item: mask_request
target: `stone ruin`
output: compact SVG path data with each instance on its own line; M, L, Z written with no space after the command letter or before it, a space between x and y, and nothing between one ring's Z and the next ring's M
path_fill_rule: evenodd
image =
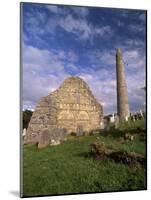
M62 140L66 138L67 135L73 132L81 136L84 132L84 135L89 134L90 131L100 128L100 125L103 121L103 111L102 104L101 106L93 95L88 85L81 78L77 77L71 77L67 78L59 88L47 96L42 98L38 104L31 118L24 141L25 144L32 143L39 143L40 146L43 146L43 143L47 145L50 144L59 144ZM49 140L49 142L46 141Z

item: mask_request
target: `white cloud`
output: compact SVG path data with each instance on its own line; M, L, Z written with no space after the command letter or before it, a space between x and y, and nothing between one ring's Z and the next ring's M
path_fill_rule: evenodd
M71 50L67 53L66 57L67 56L69 61L72 62L77 62L78 60L78 56Z
M116 73L115 52L111 50L112 51L101 51L89 52L90 58L92 63L96 61L100 64L100 68L96 70L91 68L91 73L86 73L80 74L81 79L82 78L88 83L94 94L97 98L104 106L104 111L107 115L107 113L116 112L116 104L117 100L116 93ZM129 98L130 107L131 111L135 111L143 108L143 106L145 99L145 94L143 90L141 88L145 86L145 58L142 54L138 49L132 49L130 50L124 50L123 53L123 58L125 65L126 76L127 86ZM110 67L109 68L106 66L110 65Z
M134 111L141 109L143 109L144 105L145 98L145 94L143 90L141 88L145 86L145 80L146 80L145 76L146 72L145 61L145 57L139 50L135 49L135 50L128 50L123 52L123 57L125 62L126 76L128 89L130 108L133 112Z
M26 15L25 18L27 19L24 19L25 26L28 28L28 32L36 34L43 34L43 30L44 32L43 28L46 22L47 16L45 12L41 12L36 9L35 9L34 13L30 12L26 12L25 15Z
M70 76L65 70L66 61L69 65L69 67L75 68L74 62L77 61L78 57L76 55L73 51L65 52L61 50L57 52L45 50L42 50L35 47L24 45L23 54L23 90L24 108L29 106L30 105L34 106L38 102L40 98L47 95L54 90L57 89L64 79Z
M115 77L113 77L109 70L104 69L100 69L100 70L96 72L94 70L94 72L90 74L86 73L84 74L80 74L80 77L84 79L90 87L91 90L94 95L98 100L104 107L104 113L106 114L112 112L116 112L116 82Z
M77 75L84 79L90 87L94 95L104 106L104 112L105 114L113 112L116 112L116 67L104 68L100 68L96 70L92 68L90 72L82 73L79 70L79 66L70 61L76 61L77 59L75 52L65 52L63 51L53 52L46 50L41 50L37 48L30 46L25 45L24 50L24 71L23 84L24 104L24 108L34 107L36 105L40 98L47 95L54 90L58 88L63 81L71 75L65 70L65 65L67 65L69 68L76 71ZM143 63L141 63L142 58L140 54L137 50L133 50L129 51L124 51L123 55L125 61L128 60L130 62L129 66L125 65L126 71L126 76L129 96L130 108L134 110L137 110L143 107L144 99L144 91L140 89L145 85L145 68L143 68ZM97 51L98 54L93 54L95 60L97 55L98 58L99 56L102 61L113 65L113 62L115 62L115 56L112 51L107 54L107 52L102 53ZM67 64L63 62L67 55L71 55L67 63ZM134 72L128 68L133 67ZM135 66L132 65L135 64Z
M85 17L89 14L89 10L87 8L83 7L71 7L72 11L77 15L81 17Z
M87 8L79 7L75 7L63 8L58 6L52 5L46 5L45 7L51 12L57 14L50 17L45 13L44 12L40 12L36 9L34 13L26 13L26 19L25 21L26 25L25 25L28 30L28 33L30 33L30 37L31 41L33 37L41 43L44 41L41 38L42 35L44 37L45 34L51 34L51 37L56 34L57 28L61 28L65 31L71 33L73 33L76 37L77 38L83 40L88 40L92 42L93 38L96 36L104 37L102 36L109 37L113 32L113 31L109 25L104 26L103 24L102 26L100 21L100 26L95 26L91 23L90 23L86 20L86 16L87 16L89 12Z
M134 39L130 39L124 40L124 44L123 47L131 48L132 50L132 48L137 49L135 48L140 49L144 48L145 44L142 40L136 38Z
M114 112L117 112L116 104L117 104L116 82L116 78L112 76L108 70L100 70L100 74L96 72L95 74L83 74L79 76L84 79L87 82L91 89L93 94L104 107L104 113L107 114ZM130 110L131 112L136 111L140 110L138 109L143 109L144 105L145 98L145 94L143 90L141 89L144 85L144 76L140 73L142 72L138 72L134 74L127 74L127 77L126 75L128 94L129 98Z
M85 19L79 19L75 18L70 14L65 17L66 18L61 18L60 20L56 21L57 25L59 26L66 31L74 34L80 39L86 39L90 40L94 38L93 37L98 35L99 36L101 37L104 36L106 37L111 35L113 32L113 31L109 25L105 26L101 25L97 27L95 25L95 27Z
M23 52L23 57L24 63L28 69L29 70L34 70L38 72L48 72L46 71L52 72L56 72L56 70L63 73L64 71L64 62L73 63L78 61L78 56L72 51L71 50L66 52L62 50L58 51L54 51L42 50L32 46L28 46L24 45Z
M145 29L144 25L138 24L129 24L128 26L129 30L136 33L141 32L145 32L146 29Z
M108 36L112 34L113 32L113 31L109 25L104 26L95 28L94 29L94 34L98 34L100 36L107 36L108 34Z
M85 17L89 14L89 10L88 9L84 7L72 6L67 6L65 7L53 5L46 5L45 7L51 12L57 14L63 15L67 15L71 13L71 11L74 15L75 14L80 17Z
M72 63L68 63L67 66L69 68L70 72L71 70L75 72L76 74L79 70L79 68L77 67L78 66Z
M24 71L29 71L27 72L33 71L38 74L43 73L51 73L49 72L53 73L57 71L55 70L62 72L63 74L64 70L64 66L63 63L56 54L47 50L41 50L37 48L30 46L25 46L24 51L23 49Z
M76 54L72 51L67 53L63 51L59 51L58 54L47 50L41 50L37 48L30 46L24 45L24 63L23 68L24 72L23 81L23 90L24 108L32 108L36 105L40 98L47 95L54 90L58 88L60 84L64 81L64 79L70 76L64 69L64 64L62 60L65 59L66 55L71 55L67 64L70 69L75 70L78 74L79 68L73 63L70 61L76 61L77 59ZM109 111L109 109L114 107L116 99L115 96L115 81L112 75L109 71L104 69L100 69L97 73L93 70L93 74L83 73L78 75L85 80L88 84L92 90L93 94L98 98L100 102L104 104L105 108L105 112ZM110 100L112 96L112 101Z
M76 19L72 17L74 16L70 15L68 15L64 18L62 18L56 22L61 28L68 32L70 32L82 38L88 38L90 36L91 32L91 28L87 21L82 19Z
M92 64L96 64L100 66L101 67L106 67L111 66L109 65L115 66L115 56L116 52L113 50L96 50L94 51L89 51L88 55L89 59Z
M123 18L127 18L129 16L130 12L129 10L123 9L124 10L120 10L120 12Z
M147 14L143 13L139 15L139 19L142 20L140 21L144 23L146 19L146 15Z
M129 70L138 69L136 70L141 70L142 73L146 72L145 71L146 63L145 59L145 55L144 55L139 51L136 49L134 50L125 50L123 54L123 58L128 69Z
M51 12L55 13L59 13L60 10L58 6L54 5L46 5L45 7Z

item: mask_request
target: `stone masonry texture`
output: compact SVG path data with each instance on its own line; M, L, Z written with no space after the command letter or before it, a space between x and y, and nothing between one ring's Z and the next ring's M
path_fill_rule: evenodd
M122 121L126 119L126 117L129 117L129 108L128 97L126 81L125 76L125 72L121 49L119 49L117 50L116 59L116 65L117 81L117 110L119 117L120 121Z
M30 121L25 139L25 143L35 143L39 141L40 134L45 129L51 130L56 128L60 129L66 129L68 134L72 132L77 132L81 133L82 131L88 133L92 130L100 128L100 124L103 120L103 107L96 99L93 95L88 85L81 78L77 77L68 77L63 83L60 87L49 95L45 97L41 98L40 102L38 103Z

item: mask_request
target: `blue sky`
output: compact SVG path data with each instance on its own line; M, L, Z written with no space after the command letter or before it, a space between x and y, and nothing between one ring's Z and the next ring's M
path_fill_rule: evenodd
M60 6L40 4L23 3L23 19L22 27L23 61L23 109L34 109L41 97L46 96L59 87L59 86L67 77L74 76L78 76L84 79L90 87L93 93L101 104L103 104L105 115L116 111L116 73L115 56L117 48L122 49L125 66L129 99L130 109L133 112L144 108L145 94L141 88L145 86L146 52L146 11L138 10L113 9L105 8L81 7L69 6Z

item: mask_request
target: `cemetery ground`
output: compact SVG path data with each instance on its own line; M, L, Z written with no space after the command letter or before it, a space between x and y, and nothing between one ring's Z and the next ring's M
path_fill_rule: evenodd
M129 166L121 163L115 163L113 160L109 159L101 161L95 160L91 153L91 144L97 141L103 142L106 147L116 150L139 153L146 156L146 127L145 120L144 119L124 124L121 125L118 130L110 129L109 131L92 135L75 137L77 136L70 136L68 140L57 146L53 146L42 149L38 149L36 145L29 146L25 145L23 149L23 196L26 197L28 196L65 194L78 193L105 192L110 191L141 190L146 189L146 167ZM120 142L123 137L127 132L136 137L131 141Z

